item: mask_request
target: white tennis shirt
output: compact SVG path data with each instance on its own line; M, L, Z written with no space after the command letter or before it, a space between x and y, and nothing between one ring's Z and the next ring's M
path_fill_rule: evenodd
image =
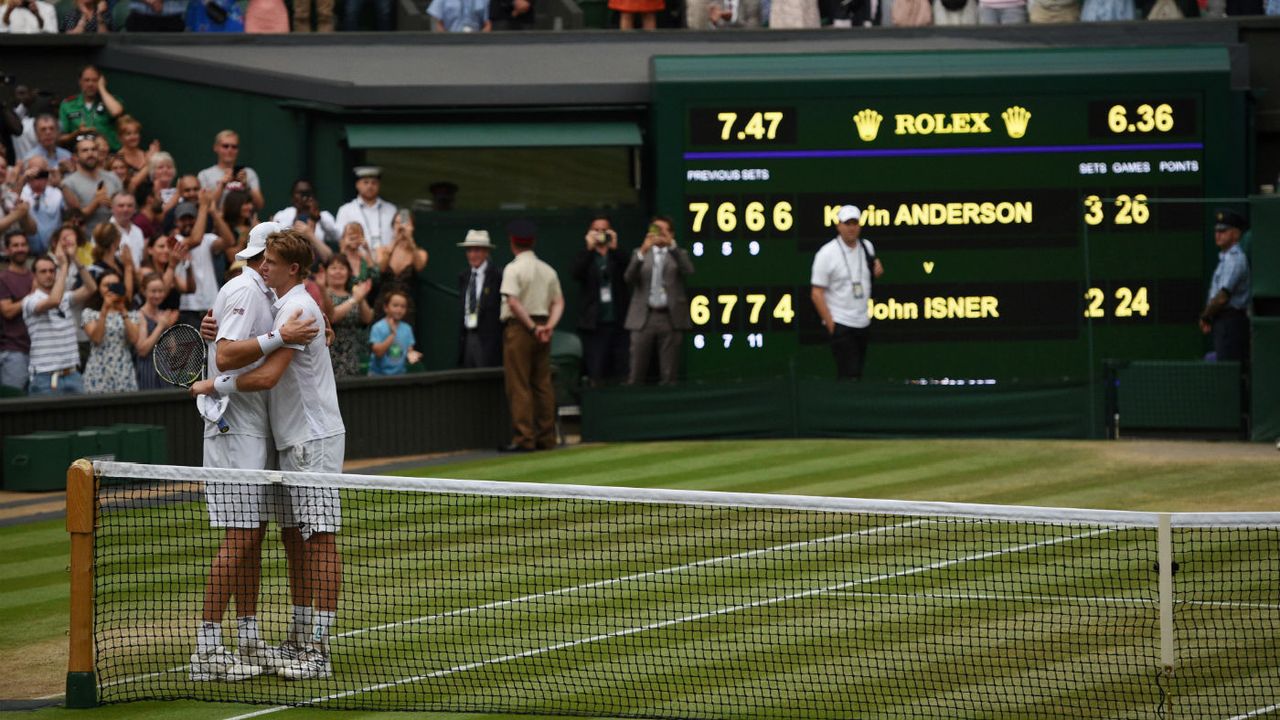
M236 341L256 337L271 330L273 326L273 308L274 294L255 270L246 266L240 275L227 282L217 294L212 308L218 327L217 340ZM266 393L237 393L231 396L228 408L223 418L230 427L228 434L239 434L262 438L271 438ZM240 375L261 365L264 360L260 359L241 369L223 372L216 367L216 346L208 351L208 378L215 378L221 375ZM215 424L205 421L204 437L213 437L219 434Z
M869 326L868 303L870 297L872 270L867 264L862 244L874 255L874 246L865 239L859 240L859 244L852 249L837 237L820 248L814 259L811 276L811 285L825 288L824 298L835 323L849 327L864 328ZM855 295L855 285L861 287L861 291Z
M306 345L288 344L284 346L295 350L291 362L270 394L268 406L277 449L282 451L308 441L333 437L346 432L338 404L335 379L325 335L322 331ZM298 309L302 309L301 321L311 317L319 328L324 328L324 314L301 283L296 285L275 302L275 331L290 320Z

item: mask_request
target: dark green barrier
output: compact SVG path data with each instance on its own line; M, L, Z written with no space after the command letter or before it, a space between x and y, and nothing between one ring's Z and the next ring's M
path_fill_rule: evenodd
M1251 394L1252 429L1251 437L1255 441L1270 442L1280 440L1280 373L1275 372L1280 361L1280 317L1255 318L1251 319L1253 366L1255 370L1252 375Z
M583 439L589 441L615 441L710 437L875 437L898 436L1036 437L1063 438L1092 436L1090 394L1087 384L976 386L919 385L839 382L834 380L777 378L768 380L725 383L700 383L674 387L621 387L584 390Z

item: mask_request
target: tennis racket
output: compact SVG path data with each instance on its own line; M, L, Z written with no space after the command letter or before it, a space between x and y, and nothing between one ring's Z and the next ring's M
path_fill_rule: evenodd
M197 330L186 324L175 324L163 332L156 344L152 354L154 367L158 376L167 383L180 387L189 388L197 381L203 379L207 370L207 358L208 346ZM219 431L224 433L229 431L229 426L224 419L219 418L217 424Z

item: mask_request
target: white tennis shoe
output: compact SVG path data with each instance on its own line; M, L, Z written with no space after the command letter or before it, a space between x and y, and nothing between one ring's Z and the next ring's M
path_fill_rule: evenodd
M194 681L227 681L234 682L249 679L259 675L264 671L261 666L244 662L230 652L220 645L204 653L197 650L190 658L190 679Z
M258 666L267 671L277 672L294 663L295 658L286 656L277 648L269 645L260 639L240 644L236 651L235 657L244 664Z
M305 647L297 660L292 664L280 670L278 674L287 679L294 680L317 679L328 678L332 676L332 670L329 658L324 652L312 647Z

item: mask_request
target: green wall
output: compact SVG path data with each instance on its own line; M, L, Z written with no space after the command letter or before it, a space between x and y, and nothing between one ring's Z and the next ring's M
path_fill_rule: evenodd
M157 138L165 150L173 154L180 174L193 174L217 161L212 149L215 134L224 129L234 129L240 136L240 161L258 172L266 202L265 214L272 214L288 204L290 186L305 166L304 121L300 113L281 107L278 99L124 72L112 72L111 89L123 102L127 111L143 124L143 145ZM321 197L324 207L331 207L328 198ZM320 183L326 192L331 183Z

